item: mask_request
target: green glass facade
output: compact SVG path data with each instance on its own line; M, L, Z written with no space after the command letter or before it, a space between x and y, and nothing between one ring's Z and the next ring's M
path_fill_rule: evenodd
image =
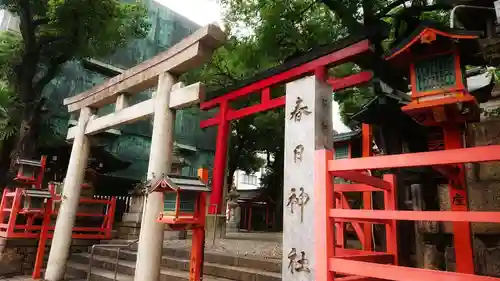
M132 41L125 47L105 58L99 58L99 61L121 69L127 69L164 51L201 27L161 5L154 2L149 2L148 7L151 26L150 32L146 38ZM176 115L175 139L177 153L187 160L188 165L182 169L182 175L194 176L198 167L211 167L215 142L215 129L202 130L198 127L200 120L207 118L210 114L200 111L197 107L179 111ZM63 105L63 98L75 95L103 82L109 77L105 75L88 69L80 62L71 62L66 64L62 72L45 90L44 94L48 99L48 106L51 112L55 112L51 119L61 135L66 135L68 123L70 117ZM109 175L134 179L142 179L146 176L148 164L151 135L151 122L147 120L120 127L121 135L117 136L105 136L106 150L122 160L132 163L128 169L115 172ZM135 95L132 100L132 104L148 99L151 95L151 91ZM109 113L115 105L110 105L100 110L97 114L102 115Z

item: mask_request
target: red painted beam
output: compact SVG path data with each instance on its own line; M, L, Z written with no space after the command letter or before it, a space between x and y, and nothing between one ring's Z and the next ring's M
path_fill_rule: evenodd
M423 281L421 280L432 281L500 281L499 278L467 274L441 271L415 268L403 267L393 265L372 263L367 262L355 261L338 258L331 258L329 261L329 270L335 272L345 274L353 275L376 278L387 280L402 281Z
M369 253L371 254L359 255L352 256L348 255L344 256L337 255L334 257L350 260L357 261L370 262L384 264L390 264L394 263L394 255L386 253Z
M329 161L328 168L330 172L341 172L348 171L382 169L428 166L454 164L496 161L500 160L500 145L486 146L438 151L381 156L333 160Z
M329 216L333 218L359 220L364 220L383 223L388 223L388 220L398 220L421 221L466 222L500 223L500 212L479 212L471 211L473 212L461 211L403 211L381 210L359 210L337 209L330 209Z
M353 222L351 224L357 236L363 247L364 249L365 247L365 234L359 223ZM345 195L341 195L342 208L345 209L352 209Z
M383 191L383 189L377 188L369 185L363 184L334 184L334 192L338 193L343 192L372 192Z
M240 119L247 116L255 114L261 112L270 110L276 108L285 106L285 95L277 98L266 100L265 95L263 95L263 99L261 103L237 110L228 110L227 116L227 120L230 121ZM220 117L216 115L215 117L201 121L200 126L201 128L205 128L218 125L220 121Z
M376 177L366 174L362 172L354 171L331 171L330 169L330 174L336 177L338 177L355 182L372 186L381 190L390 190L392 185L388 182ZM331 163L337 161L341 160L329 160L329 167L331 167ZM356 159L367 159L365 158L350 158L349 161ZM334 187L335 189L335 184Z
M388 253L384 252L378 252L362 250L354 249L338 248L338 246L335 250L335 255L336 257L343 256L353 256L372 255L384 255Z
M333 279L336 281L382 281L382 279L378 279L369 277L355 276L349 276L345 277L342 277Z
M212 117L212 118L200 121L200 128L205 128L218 125L220 121L220 116L218 115L214 117Z
M280 107L283 107L285 104L285 96L282 96L277 98L268 100L259 104L254 105L244 108L238 110L230 111L228 113L228 120L233 120L240 119L247 116L272 109Z
M369 71L365 71L356 74L341 78L328 78L327 83L331 85L334 92L335 91L339 91L355 86L367 83L371 81L373 77L373 73Z
M278 74L251 84L243 87L227 94L200 104L200 109L207 110L213 108L226 101L230 101L249 94L259 91L263 89L277 84L281 84L291 80L296 79L309 73L314 73L314 71L320 67L327 66L335 64L339 64L355 56L368 52L370 49L370 44L369 40L363 40L348 47L341 49L319 58Z

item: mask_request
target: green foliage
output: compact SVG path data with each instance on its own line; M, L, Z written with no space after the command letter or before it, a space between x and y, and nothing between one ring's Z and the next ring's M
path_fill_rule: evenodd
M0 143L7 139L15 135L17 132L18 127L16 123L14 123L9 114L9 108L13 105L15 101L13 93L8 87L5 83L0 83Z
M372 41L376 44L376 49L380 54L410 31L414 24L423 18L434 18L445 22L447 15L441 6L434 7L432 1L423 1L345 0L219 0L223 8L224 24L230 36L229 43L217 51L211 63L205 66L200 74L200 79L207 84L210 92L215 91L217 95L225 94L236 81L251 77L261 71L281 64L290 59L303 54L316 47L332 44L339 39L349 35L365 33L375 34ZM229 153L229 184L236 168L251 172L257 168L256 151L266 155L266 174L261 180L268 193L279 203L283 199L283 173L284 114L283 110L262 113L233 122ZM367 86L342 91L334 94L334 98L340 105L340 113L344 123L353 127L349 117L354 113L374 95L373 90ZM330 76L343 77L360 71L359 67L352 63L346 63L330 70ZM250 98L231 104L235 109L258 102L260 96L254 95ZM284 95L283 89L273 89L273 96ZM281 217L281 204L277 204L277 218Z
M20 34L10 31L4 31L0 33L0 79L5 81L12 77L14 73L14 66L19 64L20 62L21 55L23 51L22 46L22 39Z
M44 88L59 72L63 64L69 61L93 57L101 57L112 53L119 48L124 46L129 40L146 36L150 26L147 20L147 10L140 2L132 3L125 3L115 0L0 0L0 8L7 9L19 18L19 33L13 32L4 32L0 34L0 80L8 81L9 88L13 91L16 102L6 106L10 120L9 124L23 126L23 130L15 130L14 133L20 132L14 153L18 154L30 154L35 153L37 140L45 140L50 144L54 136L51 124L44 111L42 93ZM11 132L4 131L2 135L15 137ZM49 138L41 136L46 133ZM23 153L24 149L31 152Z

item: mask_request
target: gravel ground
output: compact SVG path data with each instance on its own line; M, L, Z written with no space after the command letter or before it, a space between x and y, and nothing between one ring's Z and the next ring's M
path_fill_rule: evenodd
M282 255L282 250L281 233L237 233L233 234L228 234L225 239L216 239L215 245L212 240L207 240L205 244L206 250L216 252L237 255L261 257L271 259L281 259ZM191 244L191 240L172 240L164 242L164 246L178 248L188 248Z

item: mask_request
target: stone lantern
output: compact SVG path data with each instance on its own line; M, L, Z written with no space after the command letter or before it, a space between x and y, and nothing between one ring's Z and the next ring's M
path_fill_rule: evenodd
M237 201L238 201L240 195L237 190L235 185L233 184L230 191L228 195L228 201L227 205L229 212L229 216L227 228L228 231L238 231L241 217L241 210Z

